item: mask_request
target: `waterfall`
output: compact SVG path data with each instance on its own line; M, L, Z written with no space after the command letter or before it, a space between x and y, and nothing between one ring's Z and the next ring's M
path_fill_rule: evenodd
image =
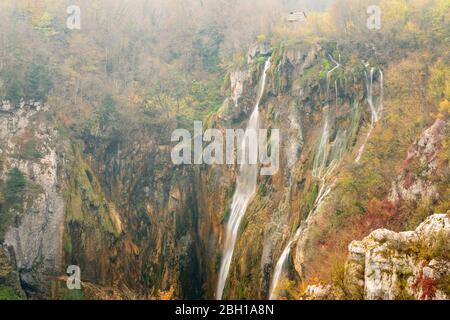
M333 161L327 169L324 174L319 177L320 183L318 194L314 203L313 209L312 209L304 223L300 225L295 234L285 247L280 257L277 262L273 276L270 289L270 294L269 299L272 300L277 299L278 295L276 292L277 287L281 279L283 269L289 257L291 249L293 244L297 242L306 228L310 219L319 208L321 207L329 193L331 192L332 186L326 184L326 180L333 172L336 167L336 163Z
M376 123L378 122L381 117L382 112L384 107L383 104L384 92L383 94L384 83L383 74L382 70L379 70L380 95L377 105L375 105L373 98L373 81L375 68L372 67L370 71L370 76L367 75L367 72L365 72L367 97L366 100L369 105L371 113L371 121L368 133L365 138L363 143L358 152L355 162L359 162Z
M328 105L324 107L325 113L325 117L324 124L322 128L321 136L317 150L317 152L313 162L313 170L312 175L315 177L319 177L324 167L326 166L328 149L327 149L329 138L330 132L329 125L330 127L329 120L329 107Z
M313 163L313 176L318 178L322 175L322 171L326 166L328 155L328 145L330 134L330 116L329 112L330 106L330 82L333 72L342 66L337 62L330 56L330 58L336 65L330 70L327 73L326 82L327 80L326 99L326 106L324 107L325 113L325 117L324 124L322 128L321 136L316 154ZM338 94L337 79L335 82L336 107L337 109L338 98Z
M280 257L277 262L273 276L270 289L270 294L269 299L273 300L277 299L278 295L276 291L278 285L279 285L284 267L289 257L291 251L292 245L298 241L306 229L310 219L314 214L320 208L324 202L326 198L331 191L332 186L326 184L326 178L333 172L336 167L335 163L333 162L326 171L324 175L320 177L320 185L318 195L315 200L313 208L309 214L305 222L300 225L295 234L285 247Z
M315 200L314 205L305 222L300 225L295 234L288 243L284 249L276 264L271 284L269 300L273 300L278 297L276 290L281 278L284 267L289 257L292 245L298 241L305 229L310 219L321 206L328 195L331 191L332 186L327 184L327 179L333 172L337 165L336 163L341 155L343 146L341 135L334 141L331 156L331 162L327 167L327 162L329 158L330 119L330 82L332 74L335 70L342 66L330 56L330 58L336 65L328 72L327 77L326 105L324 108L325 115L319 143L313 163L313 170L312 175L319 180L319 187L318 194ZM338 93L337 80L335 80L336 109L338 105Z
M256 190L258 170L258 164L246 164L245 162L241 164L237 177L236 188L232 201L230 218L227 224L223 254L216 293L216 298L221 300L226 282L236 242L240 224L248 206ZM271 64L270 59L265 62L263 74L259 85L256 104L247 126L246 130L259 130L259 104L265 89L267 72ZM244 139L240 147L243 155L248 147L248 155L258 153L258 143L254 142L246 143L248 139Z
M293 239L289 241L289 242L283 251L276 265L270 290L270 295L268 299L273 300L277 298L277 294L275 292L276 287L277 287L280 280L285 263L287 260L289 256L292 244L295 242L296 238L295 236ZM299 228L297 232L298 232L298 234L301 229Z

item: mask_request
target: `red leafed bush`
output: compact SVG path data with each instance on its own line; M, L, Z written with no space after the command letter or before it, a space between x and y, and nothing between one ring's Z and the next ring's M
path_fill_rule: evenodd
M410 172L408 172L405 177L404 180L403 186L405 189L409 189L412 185L414 181L413 176L414 175Z
M397 205L393 203L386 199L381 200L373 199L368 202L366 209L366 212L362 215L357 217L358 221L356 222L363 224L369 232L370 231L380 228L385 228L389 227L396 230L400 223L401 225L402 218L398 210Z
M423 269L426 265L426 263L422 263L422 269L420 272L419 277L418 277L413 285L413 290L416 292L420 290L422 291L420 299L424 300L428 298L428 299L432 299L435 297L436 293L437 281L434 279L427 277L423 275Z

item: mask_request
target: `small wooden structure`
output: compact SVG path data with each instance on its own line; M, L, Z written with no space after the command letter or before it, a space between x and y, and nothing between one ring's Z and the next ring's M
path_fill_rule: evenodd
M290 12L287 17L287 21L290 22L302 22L306 21L306 17L307 17L305 12L301 11L296 11L294 12Z

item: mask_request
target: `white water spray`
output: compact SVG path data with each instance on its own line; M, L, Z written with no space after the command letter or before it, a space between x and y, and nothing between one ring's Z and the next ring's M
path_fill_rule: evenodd
M242 163L239 172L237 176L236 187L231 207L231 212L229 220L227 224L223 254L216 293L216 298L221 300L223 294L236 242L240 224L246 212L248 206L256 191L258 168L258 164L250 164ZM259 130L259 104L265 89L267 72L271 64L270 59L265 62L264 71L260 83L255 107L247 126L247 130ZM244 139L240 147L243 155L247 149L249 154L258 154L258 143L254 142L247 143L247 139Z
M371 112L371 122L368 133L363 143L358 152L355 162L357 163L359 162L376 123L378 122L381 117L384 108L383 103L383 95L384 83L383 74L382 70L379 70L380 95L377 105L375 105L373 97L373 83L374 73L375 69L372 67L370 71L370 76L367 75L367 72L365 72L367 97L367 101L369 105Z
M299 228L296 233L292 240L289 241L289 242L283 251L278 261L277 262L273 276L273 279L271 284L270 293L269 299L272 300L276 299L278 296L276 293L276 289L280 280L285 263L287 260L289 256L291 248L293 244L299 236L300 234L301 228Z

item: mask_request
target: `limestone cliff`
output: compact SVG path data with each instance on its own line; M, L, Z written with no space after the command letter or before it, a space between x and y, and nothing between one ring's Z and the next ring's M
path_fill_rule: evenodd
M69 264L83 264L84 278L102 282L108 269L106 265L101 265L102 258L99 253L107 251L112 247L104 238L109 234L113 237L121 232L121 223L120 218L104 199L101 190L91 170L79 156L77 145L71 143L64 131L55 124L55 118L48 105L37 102L28 102L22 101L17 106L5 101L0 107L0 150L1 170L0 179L2 196L0 200L1 217L0 224L0 239L3 243L2 249L14 271L20 279L21 286L29 297L36 298L52 297L54 278L64 273Z
M448 217L444 215L429 217L433 212L448 212L448 117L433 119L425 115L416 123L411 121L420 97L411 97L413 103L396 94L398 78L411 68L411 62L399 66L382 56L375 58L373 49L357 46L339 50L334 43L298 44L273 47L265 43L251 47L246 64L230 68L223 90L225 100L221 108L207 118L203 128L230 129L245 128L254 107L266 60L271 59L260 107L261 128L280 129L280 168L273 176L257 176L257 187L240 225L224 292L224 298L297 298L299 287L310 284L306 297L387 299L402 298L448 298L445 286L448 267L448 244L430 248L441 239L439 228L447 232ZM28 102L15 107L5 101L0 110L1 207L0 236L4 249L0 265L0 283L32 298L66 298L70 295L64 288L66 266L77 265L81 267L84 298L125 299L169 297L184 298L214 298L233 193L236 188L237 165L177 165L172 163L170 135L180 123L173 121L153 124L121 118L121 126L81 130L65 127L46 104ZM400 106L406 102L413 112L399 122ZM351 245L349 261L345 261L349 242L372 235ZM423 223L415 232L396 233ZM373 231L380 228L388 228L394 231Z
M353 241L349 246L349 253L346 265L344 290L322 285L315 285L307 288L304 297L308 299L332 299L359 298L371 300L420 299L448 299L450 292L450 258L449 254L450 244L450 216L446 214L435 214L426 219L416 230L397 233L384 229L375 230L368 236L360 241Z
M4 247L12 249L6 251L14 262L19 272L22 285L37 293L42 289L39 284L45 281L46 277L59 272L62 259L62 237L64 217L64 204L60 174L58 167L64 166L59 149L56 129L43 120L48 114L48 107L39 103L29 103L21 102L17 108L13 108L9 103L3 103L0 112L0 128L1 152L0 156L2 161L1 178L7 184L9 180L14 186L14 178L18 184L23 174L27 184L14 189L15 195L10 195L12 203L8 204L8 196L2 208L4 235ZM12 222L11 229L4 226L8 221ZM23 203L13 203L20 199Z
M346 283L354 290L358 290L363 293L363 298L371 300L379 299L388 300L403 298L426 299L448 299L450 279L449 241L450 237L450 218L448 214L432 215L414 231L396 233L385 229L380 229L373 232L367 237L361 241L354 241L349 246L349 256L346 271Z

